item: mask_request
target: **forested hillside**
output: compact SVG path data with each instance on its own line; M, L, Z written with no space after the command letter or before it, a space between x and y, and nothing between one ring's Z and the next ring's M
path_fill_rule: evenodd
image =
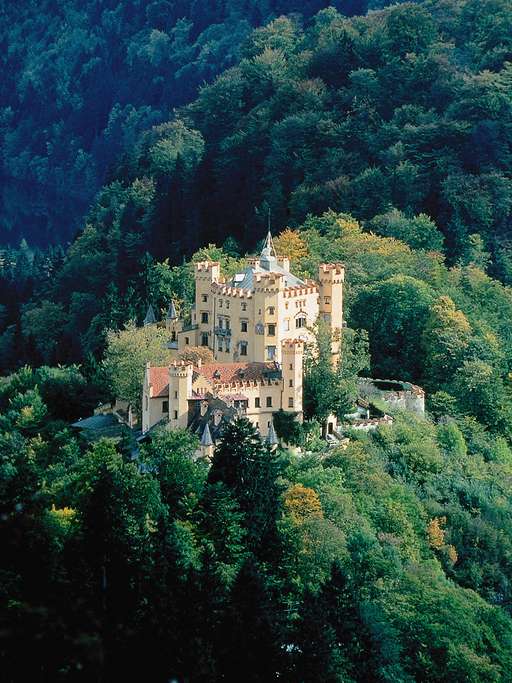
M256 236L262 236L270 207L274 229L301 224L309 212L317 214L327 209L348 212L366 223L395 207L409 216L425 212L444 235L444 250L450 262L467 262L469 246L479 239L493 257L492 271L505 281L510 279L509 231L512 194L510 174L511 114L511 66L510 4L504 0L456 0L402 5L348 20L331 8L318 13L305 31L293 18L281 18L254 33L244 44L241 63L223 73L213 84L202 89L199 98L175 117L144 134L118 169L117 181L103 192L123 207L122 230L139 238L144 232L143 244L156 256L177 259L211 240L221 243L229 234L251 249ZM369 226L376 232L401 236L399 226L380 221ZM126 203L125 196L133 182L137 188L137 199ZM88 220L96 226L102 199Z
M298 13L306 19L330 3L323 0L251 0L238 2L197 0L191 2L160 0L97 0L56 2L29 0L18 3L5 0L0 5L0 62L2 77L0 84L0 146L2 153L0 172L0 243L16 246L22 237L37 246L64 243L74 236L94 196L112 170L112 166L120 154L129 152L143 130L168 119L173 107L193 100L200 86L237 61L251 28L281 14ZM366 12L367 8L388 4L382 0L352 0L331 3L349 14Z
M208 683L217 681L502 683L512 679L512 259L511 249L512 11L508 0L426 0L348 18L321 3L88 3L83 15L68 4L37 3L7 7L11 34L20 32L6 53L8 96L18 103L38 101L58 85L63 99L36 112L11 104L4 110L4 173L11 159L4 195L6 225L16 225L20 210L29 215L53 183L60 202L87 202L108 164L112 170L70 248L38 249L28 243L1 251L0 274L0 669L7 681L137 681ZM114 440L92 440L70 423L127 390L136 397L146 360L162 363L164 329L140 326L149 303L163 316L171 299L185 315L193 302L193 262L207 258L220 261L224 273L235 273L258 248L270 215L277 253L290 257L292 273L314 278L322 261L345 263L343 363L332 368L329 343L305 357L305 424L274 417L283 443L273 451L244 419L232 422L210 465L192 458L197 440L190 432L158 430L139 449L127 427ZM425 417L392 410L393 423L365 435L345 425L345 447L328 449L319 428L329 411L343 418L354 403L358 372L422 384L427 396ZM74 213L56 203L41 233ZM309 20L287 15L251 32L249 25L295 9ZM100 47L109 30L118 37L118 55ZM197 86L228 66L189 103ZM82 115L98 123L93 137L83 125ZM69 170L84 149L82 171ZM37 169L41 184L23 183ZM46 176L44 153L55 153ZM29 188L38 187L30 202L23 202ZM367 9L353 2L347 15ZM81 172L93 178L86 191ZM117 93L105 107L105 92Z

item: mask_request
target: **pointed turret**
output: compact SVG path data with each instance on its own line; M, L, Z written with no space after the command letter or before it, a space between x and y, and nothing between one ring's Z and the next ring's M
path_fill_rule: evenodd
M273 266L277 265L277 259L275 250L270 230L269 230L263 247L260 256L260 267L265 270L271 270Z
M143 325L146 326L153 324L157 322L154 310L151 304L149 304L147 311L146 316L143 322Z
M204 458L211 458L213 454L213 450L214 444L209 427L208 421L206 422L200 442L201 452Z
M208 422L206 422L205 425L201 439L200 444L201 442L201 446L206 447L211 446L213 445L213 441L211 435Z
M273 425L273 423L271 420L270 424L266 438L266 442L271 449L274 449L278 444L279 443L278 438Z
M177 315L174 301L175 300L171 299L167 312L166 316L166 320L171 321L171 320L175 320L177 319Z

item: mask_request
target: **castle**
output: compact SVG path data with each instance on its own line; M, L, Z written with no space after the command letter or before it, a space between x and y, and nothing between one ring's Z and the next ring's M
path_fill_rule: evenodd
M206 261L195 264L195 301L189 322L178 318L173 301L169 307L166 324L170 339L169 348L175 357L189 347L208 347L216 362L206 364L175 361L168 367L146 367L143 389L142 414L142 430L144 434L163 420L172 428L189 428L201 435L207 450L225 421L236 415L244 415L258 428L262 436L273 439L272 414L280 409L292 412L302 421L302 393L304 345L313 340L311 328L320 318L326 322L332 333L332 349L333 363L339 359L339 333L343 325L343 295L344 267L340 264L323 264L319 266L318 281L304 281L290 272L289 258L277 256L269 233L259 258L249 259L247 268L227 281L222 276L219 262Z

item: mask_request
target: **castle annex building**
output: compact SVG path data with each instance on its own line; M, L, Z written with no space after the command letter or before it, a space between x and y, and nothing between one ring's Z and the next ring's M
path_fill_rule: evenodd
M147 367L144 378L142 426L143 433L165 420L171 428L190 428L202 435L207 427L213 434L231 415L244 415L266 436L272 424L272 413L280 409L296 413L298 419L302 419L302 389L304 344L312 340L311 328L320 317L328 323L333 333L333 361L337 360L339 352L338 334L343 324L343 293L344 269L341 264L320 264L317 281L304 281L290 272L289 259L276 255L269 233L259 258L250 259L247 268L228 280L222 277L220 263L207 261L195 264L195 301L189 322L177 317L174 303L170 305L166 323L170 338L169 347L176 356L188 347L203 346L212 350L215 362L204 365L176 361L169 367Z

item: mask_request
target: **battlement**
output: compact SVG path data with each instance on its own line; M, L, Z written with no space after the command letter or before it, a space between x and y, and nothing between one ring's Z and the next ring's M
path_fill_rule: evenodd
M248 289L239 288L230 286L222 282L213 282L212 285L212 292L223 295L228 296L235 298L252 298L252 291Z
M195 274L195 278L199 280L218 281L220 277L220 263L211 261L202 261L194 264Z
M319 265L319 279L321 283L338 284L344 282L344 277L345 269L343 264L339 263L331 263L327 264L325 263Z
M300 339L286 339L282 341L282 349L283 353L293 353L302 352L304 348L304 341Z
M283 289L283 277L281 273L267 272L269 273L255 273L255 282L254 291L257 292L270 292L268 291L276 292Z
M169 368L169 375L172 377L186 377L192 374L193 370L193 363L186 361L183 360L179 361L173 361Z
M311 294L318 294L318 288L317 284L309 280L305 285L298 285L287 287L284 291L284 298L290 298L299 297Z
M213 269L217 266L220 270L220 262L206 261L201 261L203 262L198 262L194 263L196 271L205 271L205 272Z

